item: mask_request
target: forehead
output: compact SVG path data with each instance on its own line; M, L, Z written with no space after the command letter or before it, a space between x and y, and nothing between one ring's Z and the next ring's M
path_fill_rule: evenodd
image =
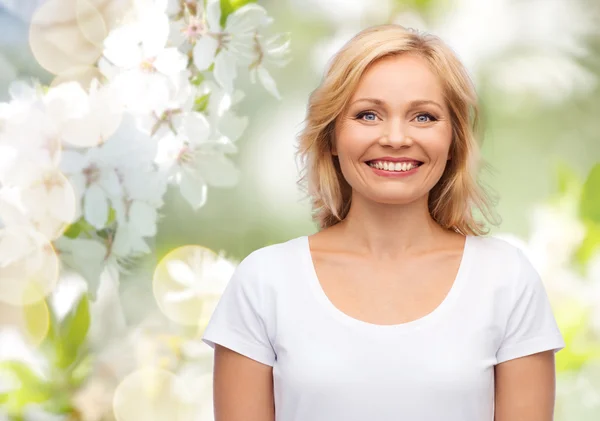
M362 74L352 100L362 97L377 97L391 103L407 102L416 99L427 99L443 102L444 95L441 83L437 75L433 72L425 59L416 55L406 54L386 57L375 62Z

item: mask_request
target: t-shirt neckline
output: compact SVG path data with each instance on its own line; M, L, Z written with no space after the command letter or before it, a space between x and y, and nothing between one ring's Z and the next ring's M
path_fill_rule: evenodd
M339 322L362 329L378 331L390 331L399 332L410 331L424 326L433 322L443 316L456 301L459 294L466 280L472 257L472 247L473 235L466 235L463 251L456 276L452 285L449 291L441 303L431 312L419 318L405 323L383 325L369 322L355 318L347 314L334 305L326 294L321 285L317 275L315 266L312 257L308 235L300 237L300 245L302 249L302 253L304 266L307 270L308 281L310 289L320 305Z

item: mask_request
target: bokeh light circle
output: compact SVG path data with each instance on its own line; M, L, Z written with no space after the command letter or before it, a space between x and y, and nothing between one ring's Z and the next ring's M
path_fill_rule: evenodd
M185 421L194 419L195 406L185 402L181 399L182 385L176 375L169 371L153 367L148 367L137 370L123 379L116 389L113 398L113 408L115 419L119 421Z
M21 313L22 319L19 328L23 331L23 335L31 346L38 347L44 340L49 332L50 324L50 309L43 293L35 283L29 283L25 289L24 294L26 298L25 301L30 303L22 307Z
M207 323L234 269L234 265L208 248L196 245L187 245L175 249L169 253L160 261L155 270L153 278L153 290L155 298L160 309L169 319L181 324L201 327Z
M68 179L59 170L53 170L45 173L42 178L23 191L23 201L33 218L34 225L40 233L50 240L54 240L60 237L65 231L75 220L77 212L77 197L74 188Z
M30 26L29 35L30 48L35 58L42 67L54 74L59 74L69 71L71 68L94 64L103 53L102 45L98 42L101 37L101 33L106 30L101 14L86 1L84 6L78 5L81 0L48 0L40 5L32 17Z
M94 79L102 80L104 76L97 67L89 65L83 66L71 67L66 71L59 74L54 78L50 84L50 87L55 87L63 83L72 82L76 82L80 84L84 90L88 91Z

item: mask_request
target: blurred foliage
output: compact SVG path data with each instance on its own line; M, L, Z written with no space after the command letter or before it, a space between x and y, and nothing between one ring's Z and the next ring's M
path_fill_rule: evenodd
M256 0L220 0L221 8L221 25L224 26L226 22L228 16L236 10L247 4L252 3L256 3Z
M551 201L557 205L561 200L573 201L576 205L576 210L577 216L584 225L586 232L585 237L575 253L575 261L576 267L582 275L586 274L587 265L596 252L600 252L600 163L593 166L584 180L579 177L573 169L564 164L559 165L557 169L558 191L557 197Z
M586 236L577 253L577 259L579 263L586 263L600 248L600 164L596 164L590 172L582 188L579 209L579 215L586 228Z
M584 276L589 263L594 254L600 251L600 186L600 164L595 164L583 182L572 168L563 163L557 167L558 195L551 201L554 206L560 206L564 203L574 203L576 208L575 216L581 220L586 228L586 235L573 257L574 269ZM564 339L566 346L556 357L556 364L557 372L578 371L586 364L595 361L600 363L600 338L590 330L592 311L586 304L574 299L566 299L554 304L555 316Z
M593 117L600 109L598 89L584 98L574 98L554 107L542 104L532 96L524 96L516 106L514 99L487 86L484 78L479 90L482 99L483 112L490 117L487 128L492 138L484 144L486 152L497 167L508 169L492 184L505 187L503 215L509 223L503 226L503 230L516 232L527 224L522 211L528 204L545 200L548 192L544 191L551 183L551 174L544 166L554 154L582 164L578 168L587 168L597 150L597 125ZM64 318L59 322L48 301L42 301L25 307L25 319L31 340L42 339L37 348L48 363L49 372L40 374L23 362L15 360L0 362L0 371L7 373L19 383L16 389L0 394L0 401L12 419L22 420L25 405L36 402L49 412L64 413L72 411L71 398L73 393L91 374L94 357L87 347L87 336L90 324L89 296L83 294ZM211 189L209 203L199 212L193 212L171 191L166 197L166 217L160 227L156 242L158 258L180 245L200 242L215 250L225 250L239 260L256 248L306 233L312 226L311 221L292 221L282 212L275 217L255 192L256 188L251 177L243 177L239 185L231 189ZM596 164L584 177L566 163L554 169L558 184L557 203L566 199L576 204L578 216L586 228L586 236L574 255L574 261L582 271L600 247L600 164ZM591 361L600 361L600 340L591 333L590 325L591 311L582 303L572 298L556 304L554 311L567 346L557 356L556 364L558 373L576 372ZM276 75L288 84L282 84L282 94L291 99L298 93L304 101L307 93L302 87L315 86L317 75L309 70L308 59L315 43L327 37L332 30L323 22L302 20L301 16L292 15L275 20L275 24L294 34L294 51L301 64ZM450 0L395 0L394 12L417 11L427 18L450 4ZM241 105L253 124L248 131L260 131L265 123L256 117L273 111L273 102L247 102ZM237 9L256 0L220 0L222 9L221 24L225 24L228 16ZM83 232L92 232L93 228L82 219L71 225L64 235L73 238ZM241 156L235 160L251 162L252 150L257 146L243 140L239 144ZM590 61L599 71L600 40ZM268 7L273 10L287 10L281 1L273 0ZM195 105L196 109L205 109L208 98L200 97ZM572 127L577 128L578 142L568 141ZM201 84L203 77L200 73L193 84ZM251 93L252 86L243 89ZM112 208L110 219L115 220Z
M567 300L554 306L555 315L565 342L565 348L556 354L556 369L558 373L569 371L577 371L581 369L584 364L594 361L600 362L600 339L593 336L589 330L591 311L582 303L572 300Z
M7 374L17 384L16 388L0 394L0 402L9 416L15 420L23 420L25 407L29 404L39 404L46 412L60 414L73 411L70 401L74 390L86 380L92 371L93 356L88 352L86 339L90 324L89 298L86 294L82 294L64 318L59 322L51 306L45 299L24 307L24 317L30 338L38 337L40 333L45 334L37 349L46 360L48 372L37 373L24 362L17 360L0 361L0 371ZM49 318L45 328L40 326L40 313L47 309Z

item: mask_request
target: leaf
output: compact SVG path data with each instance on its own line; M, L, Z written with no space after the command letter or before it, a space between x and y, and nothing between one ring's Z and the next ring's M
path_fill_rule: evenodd
M22 361L9 360L0 362L0 370L12 375L20 384L19 388L4 393L1 397L4 410L8 413L9 417L17 418L22 417L25 406L31 403L40 403L45 402L52 398L53 392L51 385L41 378L29 367Z
M67 368L73 364L79 356L90 326L89 300L87 294L82 294L78 302L65 318L61 324L60 329L60 335L58 351L57 366L63 369Z
M221 26L224 27L228 16L236 10L247 4L256 3L256 0L220 0L221 10Z
M194 104L193 110L197 112L203 112L207 109L209 102L210 93L201 96L195 99Z
M95 231L94 227L86 221L84 217L81 217L79 220L70 225L64 233L64 236L71 238L77 238L82 232L87 233L91 233Z
M581 187L582 182L579 176L573 169L564 162L560 162L556 168L556 175L558 191L559 195L562 196L574 194L578 194Z
M63 235L69 238L74 238L78 237L82 229L81 225L77 222L74 223L69 225L65 232L64 231Z
M582 268L586 268L589 261L594 255L596 252L600 251L600 224L589 221L586 224L586 234L581 244L575 253L575 259L577 263L581 265Z
M554 309L559 327L564 339L566 347L557 354L556 365L558 372L569 371L577 372L583 365L592 361L600 361L600 343L590 335L589 324L590 326L591 312L588 306L577 300L571 299L567 299L555 305Z
M596 164L591 170L583 186L581 197L579 210L580 216L584 221L587 220L600 224L600 164Z
M107 224L108 225L112 224L116 219L116 212L114 208L110 206L109 210L109 214Z
M427 14L430 10L434 8L438 8L443 5L440 4L441 0L395 0L396 7L402 10L408 10L420 12L422 14Z
M43 383L43 380L39 378L37 374L25 363L23 361L11 360L8 360L0 362L0 371L4 371L9 373L15 377L20 382L22 387L32 387Z
M192 77L191 81L190 81L192 85L199 86L205 79L204 75L200 73L198 73Z
M75 367L70 374L69 382L72 387L78 387L89 377L92 372L94 365L94 358L92 354L88 354Z

